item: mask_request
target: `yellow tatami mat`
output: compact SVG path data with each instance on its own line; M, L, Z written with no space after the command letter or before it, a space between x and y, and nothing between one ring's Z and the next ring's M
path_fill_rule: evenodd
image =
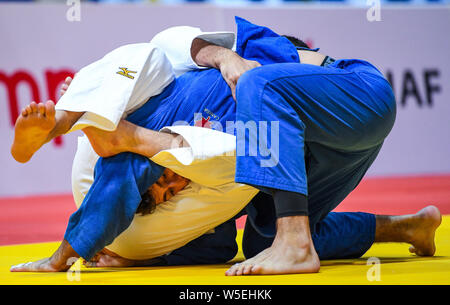
M223 274L231 264L175 267L123 268L101 268L89 269L76 264L69 273L9 273L9 266L48 257L57 247L59 243L48 243L8 246L0 246L0 284L143 284L216 285L231 285L249 284L274 285L285 284L289 285L310 284L450 284L450 216L444 216L442 226L438 229L436 239L437 249L436 256L428 258L414 256L408 252L408 244L375 244L361 259L322 261L320 273L316 274L308 274L273 276L253 276L227 277ZM232 263L244 259L240 251ZM379 260L380 265L371 264Z

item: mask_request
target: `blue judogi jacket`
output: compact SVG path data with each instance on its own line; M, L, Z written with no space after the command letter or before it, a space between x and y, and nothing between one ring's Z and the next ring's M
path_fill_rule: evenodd
M71 216L64 237L80 256L88 260L110 243L131 224L137 208L141 201L141 194L145 193L148 187L158 180L162 173L163 168L145 157L131 153L122 153L112 157L99 159L95 168L94 181L80 208ZM190 71L176 79L159 95L151 98L146 104L129 116L127 120L140 126L155 130L183 121L190 125L194 125L198 119L216 121L225 127L227 121L235 121L236 113L236 104L232 97L230 89L221 76L220 71L213 69ZM236 16L237 32L237 53L244 58L258 61L263 65L276 63L299 62L297 50L286 38L280 36L268 28L256 25Z

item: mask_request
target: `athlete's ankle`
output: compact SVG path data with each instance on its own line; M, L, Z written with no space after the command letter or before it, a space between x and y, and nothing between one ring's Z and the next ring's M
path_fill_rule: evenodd
M47 139L49 141L50 141L54 138L62 135L68 132L84 113L85 112L71 112L63 110L56 110L55 119L55 125L53 129L51 130Z

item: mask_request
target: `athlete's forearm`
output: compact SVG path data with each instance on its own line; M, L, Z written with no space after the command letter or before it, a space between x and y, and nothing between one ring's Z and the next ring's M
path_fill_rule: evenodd
M174 148L184 147L188 146L187 142L179 135L175 134L171 134L162 132L158 132L148 129L129 123L134 130L131 142L127 150L147 157L152 157L161 151Z
M232 50L219 46L210 43L196 37L192 43L191 50L191 56L194 61L200 66L209 67L220 69L220 65L233 55L234 52Z
M241 75L247 71L257 67L262 66L256 61L244 59L235 52L229 49L209 43L201 39L197 38L192 42L191 55L194 61L199 65L219 69L224 79L230 87L233 97L236 101L235 91L237 83Z

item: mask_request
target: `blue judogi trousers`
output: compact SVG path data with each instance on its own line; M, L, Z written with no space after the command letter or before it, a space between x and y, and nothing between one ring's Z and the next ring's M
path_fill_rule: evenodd
M252 185L262 190L277 189L307 195L309 216L312 233L316 230L316 225L323 219L357 186L378 154L385 138L393 127L396 111L395 100L390 84L376 68L366 61L354 59L350 60L339 60L325 67L294 63L269 64L246 72L239 80L237 87L237 110L236 120L244 123L253 122L267 122L263 130L260 126L257 133L247 132L237 138L237 151L245 152L237 155L236 182ZM263 235L270 236L275 233L275 214L269 217L263 214L270 213L269 209L261 208L249 214L257 230ZM257 214L272 221L263 225L254 219ZM257 154L250 152L255 143L259 144Z

